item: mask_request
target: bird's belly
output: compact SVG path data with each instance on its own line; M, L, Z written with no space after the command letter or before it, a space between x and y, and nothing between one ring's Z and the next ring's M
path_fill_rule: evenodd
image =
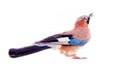
M74 53L81 47L79 46L62 46L60 49L61 53Z

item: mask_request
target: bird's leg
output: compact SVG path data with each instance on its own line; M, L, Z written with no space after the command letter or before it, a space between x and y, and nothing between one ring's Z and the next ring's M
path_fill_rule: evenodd
M82 59L79 57L75 55L77 54L74 54L70 57L72 57L72 59Z
M77 56L74 52L74 54L70 52L69 53L65 52L63 54L67 57L72 57L72 59L87 59L87 57L81 57Z
M67 54L66 52L65 56L68 57L72 57L74 59L79 59L81 58L75 55L77 54Z
M75 54L73 54L71 55L72 59L88 59L85 57L79 57Z
M71 57L71 55L66 53L65 56L67 57Z

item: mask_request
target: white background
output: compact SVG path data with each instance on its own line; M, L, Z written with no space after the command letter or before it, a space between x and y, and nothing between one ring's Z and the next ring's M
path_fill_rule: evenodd
M120 8L119 0L1 0L0 3L0 80L120 80L120 55L119 57L120 51L120 23ZM85 60L76 60L69 58L65 57L65 56L60 54L59 51L53 50L48 50L36 53L36 54L31 55L19 58L13 59L8 56L8 51L10 48L17 47L22 47L28 45L29 45L46 37L57 33L66 31L72 29L77 18L82 15L87 15L93 11L94 15L91 19L89 27L90 27L92 37L89 43L83 48L76 53L80 56L85 56L89 58Z

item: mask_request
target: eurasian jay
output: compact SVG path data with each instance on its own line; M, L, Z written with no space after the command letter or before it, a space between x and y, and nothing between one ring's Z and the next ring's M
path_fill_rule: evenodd
M86 57L78 57L76 54L77 50L85 45L90 39L90 31L88 26L90 19L90 18L92 15L92 13L88 15L89 16L84 15L78 18L75 24L74 30L73 28L72 30L57 34L53 35L42 40L36 42L32 45L30 46L17 49L13 48L9 50L9 56L13 58L22 56L34 53L40 51L53 48L58 48L56 49L60 50L61 53L68 57L72 57L74 59L86 59Z

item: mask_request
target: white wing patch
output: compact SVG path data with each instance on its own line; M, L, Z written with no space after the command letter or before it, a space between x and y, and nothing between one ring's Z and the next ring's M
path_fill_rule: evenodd
M58 40L58 42L54 42L44 43L35 44L35 45L40 46L48 46L52 48L60 48L62 44L63 45L68 45L70 40L68 37L60 37L62 38L57 38Z
M34 44L34 45L39 46L43 47L41 46L46 46L56 49L58 49L62 46L60 44L52 42L53 43L46 43Z
M71 40L67 37L61 37L63 38L58 38L58 41L61 42L67 42Z
M69 44L70 39L67 37L61 37L63 38L58 38L58 43L61 44L65 45L66 43L66 45Z

